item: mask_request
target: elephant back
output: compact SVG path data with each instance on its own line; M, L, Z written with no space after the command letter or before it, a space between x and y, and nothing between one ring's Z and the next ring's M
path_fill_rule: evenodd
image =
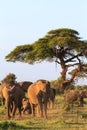
M28 88L31 84L34 84L32 82L28 81L21 81L23 82L18 82L18 84L23 91L26 92L27 92Z
M11 92L13 97L16 98L16 97L21 99L25 97L25 92L20 88L18 84L15 84L13 90Z

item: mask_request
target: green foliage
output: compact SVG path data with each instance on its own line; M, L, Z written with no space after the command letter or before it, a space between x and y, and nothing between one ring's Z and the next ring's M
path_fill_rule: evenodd
M49 31L46 36L42 37L44 38L39 39L32 44L22 45L23 46L18 46L11 52L5 57L7 61L11 61L13 62L17 61L26 62L30 64L33 64L35 62L40 62L44 60L52 61L54 56L54 55L51 48L54 46L61 46L59 47L63 46L71 48L69 49L74 49L80 51L80 50L82 46L86 46L85 42L79 39L81 38L78 37L79 33L76 31L71 29L65 28L61 28L63 29L58 29Z
M71 29L66 28L62 28L60 29L52 30L47 33L49 34L53 34L54 37L55 33L57 35L66 36L64 35L68 36L67 35L75 36L80 34L76 31Z
M22 63L25 57L25 54L32 51L33 50L32 45L28 44L28 45L17 46L12 52L11 50L11 54L10 52L6 57L7 61L11 61L10 60L13 62L18 61L22 61Z
M78 36L80 34L76 31L71 29L66 28L62 28L62 29L53 30L48 32L47 37L51 37L48 39L51 39L49 43L49 44L51 47L54 46L58 46L63 47L61 46L70 47L68 48L73 49L78 50L81 45L82 47L82 43L83 43Z
M46 58L50 58L48 59L49 61L52 57L52 53L51 50L48 45L47 42L49 40L45 39L40 39L37 41L33 44L32 43L33 50L32 51L27 53L25 57L25 61L31 64L35 62L40 62L46 59Z
M62 94L62 85L63 81L64 81L62 77L59 77L58 79L51 81L50 80L51 86L52 87L56 89L56 93L60 94L61 92Z
M80 86L82 85L78 85L74 87L76 88L74 89L81 90L87 90L87 85L84 85Z

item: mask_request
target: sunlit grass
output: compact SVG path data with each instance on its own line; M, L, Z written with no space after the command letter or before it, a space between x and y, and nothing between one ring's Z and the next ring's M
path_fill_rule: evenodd
M87 119L86 115L87 109L86 110L87 104L87 100L85 100L85 103L84 108L79 108L75 107L71 110L69 111L65 111L63 108L64 99L63 95L57 95L56 97L54 109L48 109L48 119L37 117L37 114L33 119L32 115L26 115L28 114L22 115L22 118L20 119L16 116L18 116L17 113L14 119L9 119L11 120L6 119L6 111L4 106L0 106L0 130L6 129L11 130L20 130L18 129L25 130L51 130L49 129L54 130L79 130L77 129L82 130L86 130L87 128Z

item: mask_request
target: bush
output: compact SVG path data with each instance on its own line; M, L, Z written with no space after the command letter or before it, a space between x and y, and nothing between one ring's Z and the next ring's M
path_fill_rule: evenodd
M0 123L0 130L19 130L22 129L20 130L24 129L22 130L27 129L25 127L17 125L15 122L11 121L4 121Z

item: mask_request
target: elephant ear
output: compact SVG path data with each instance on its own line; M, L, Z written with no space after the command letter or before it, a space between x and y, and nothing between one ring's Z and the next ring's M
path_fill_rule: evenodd
M46 84L47 86L46 82L38 81L38 85L40 86L40 90L43 92L46 92Z

